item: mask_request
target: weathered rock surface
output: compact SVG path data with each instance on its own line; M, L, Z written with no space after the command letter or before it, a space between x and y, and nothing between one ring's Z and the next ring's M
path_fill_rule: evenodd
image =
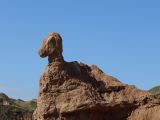
M111 76L107 75L95 65L89 66L85 64L76 62L64 62L62 55L56 55L58 54L63 54L55 51L58 49L54 49L55 56L49 58L49 63L40 79L40 85L39 96L37 102L38 107L35 111L33 116L35 120L160 120L160 104L158 100L153 95L148 92L138 89L134 86L127 85L122 83L115 78ZM52 40L55 40L54 35Z

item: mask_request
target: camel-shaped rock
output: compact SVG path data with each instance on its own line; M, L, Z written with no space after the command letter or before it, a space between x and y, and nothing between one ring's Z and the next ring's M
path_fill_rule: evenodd
M40 82L39 93L37 101L37 107L33 115L33 120L160 120L160 101L157 99L155 99L155 96L146 91L138 89L134 86L124 84L115 78L111 76L106 74L95 65L89 66L85 64L76 62L67 62L63 60L62 51L62 39L58 33L51 32L43 42L39 50L39 55L42 57L49 57L49 65L47 65L44 72L40 78Z

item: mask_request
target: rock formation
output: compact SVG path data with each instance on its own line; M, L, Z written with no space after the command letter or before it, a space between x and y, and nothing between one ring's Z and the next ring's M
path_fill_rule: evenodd
M160 120L160 103L153 95L148 92L138 89L134 86L127 85L122 83L114 77L107 75L95 65L89 66L85 64L76 62L67 62L63 60L62 51L62 40L59 34L55 33L52 33L43 41L42 46L39 51L41 57L49 56L49 63L40 79L40 87L39 94L37 102L37 106L38 106L33 115L34 120ZM57 43L57 39L59 39L59 43Z

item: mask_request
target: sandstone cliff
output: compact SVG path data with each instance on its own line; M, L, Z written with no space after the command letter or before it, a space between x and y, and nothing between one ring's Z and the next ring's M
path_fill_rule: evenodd
M44 40L42 45L39 51L40 56L46 57L47 55L49 58L49 63L40 79L40 85L39 96L37 102L38 107L35 111L33 116L35 120L160 120L160 103L153 95L148 92L138 89L134 86L127 85L122 83L115 78L106 74L95 65L89 66L85 64L76 62L66 62L63 60L62 51L58 51L58 44L56 43L57 39L61 39L57 33L52 33Z

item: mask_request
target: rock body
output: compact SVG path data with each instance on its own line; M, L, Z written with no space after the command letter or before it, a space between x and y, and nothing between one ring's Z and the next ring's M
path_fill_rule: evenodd
M40 88L38 100L38 106L36 110L34 115L36 120L159 120L160 118L158 111L160 114L160 108L158 100L154 98L154 96L149 93L145 91L139 90L133 86L125 85L120 82L116 79L103 73L101 70L94 65L92 66L88 66L84 64L76 62L65 62L61 63L55 62L48 65L44 73L41 77L40 82Z
M95 65L89 66L85 64L76 62L66 62L63 60L55 59L57 60L50 60L49 59L49 63L40 79L40 85L39 96L37 102L37 108L33 115L34 120L160 120L160 103L153 95L148 92L138 89L134 86L127 85L122 83L114 77L107 75ZM50 61L55 61L51 63Z

